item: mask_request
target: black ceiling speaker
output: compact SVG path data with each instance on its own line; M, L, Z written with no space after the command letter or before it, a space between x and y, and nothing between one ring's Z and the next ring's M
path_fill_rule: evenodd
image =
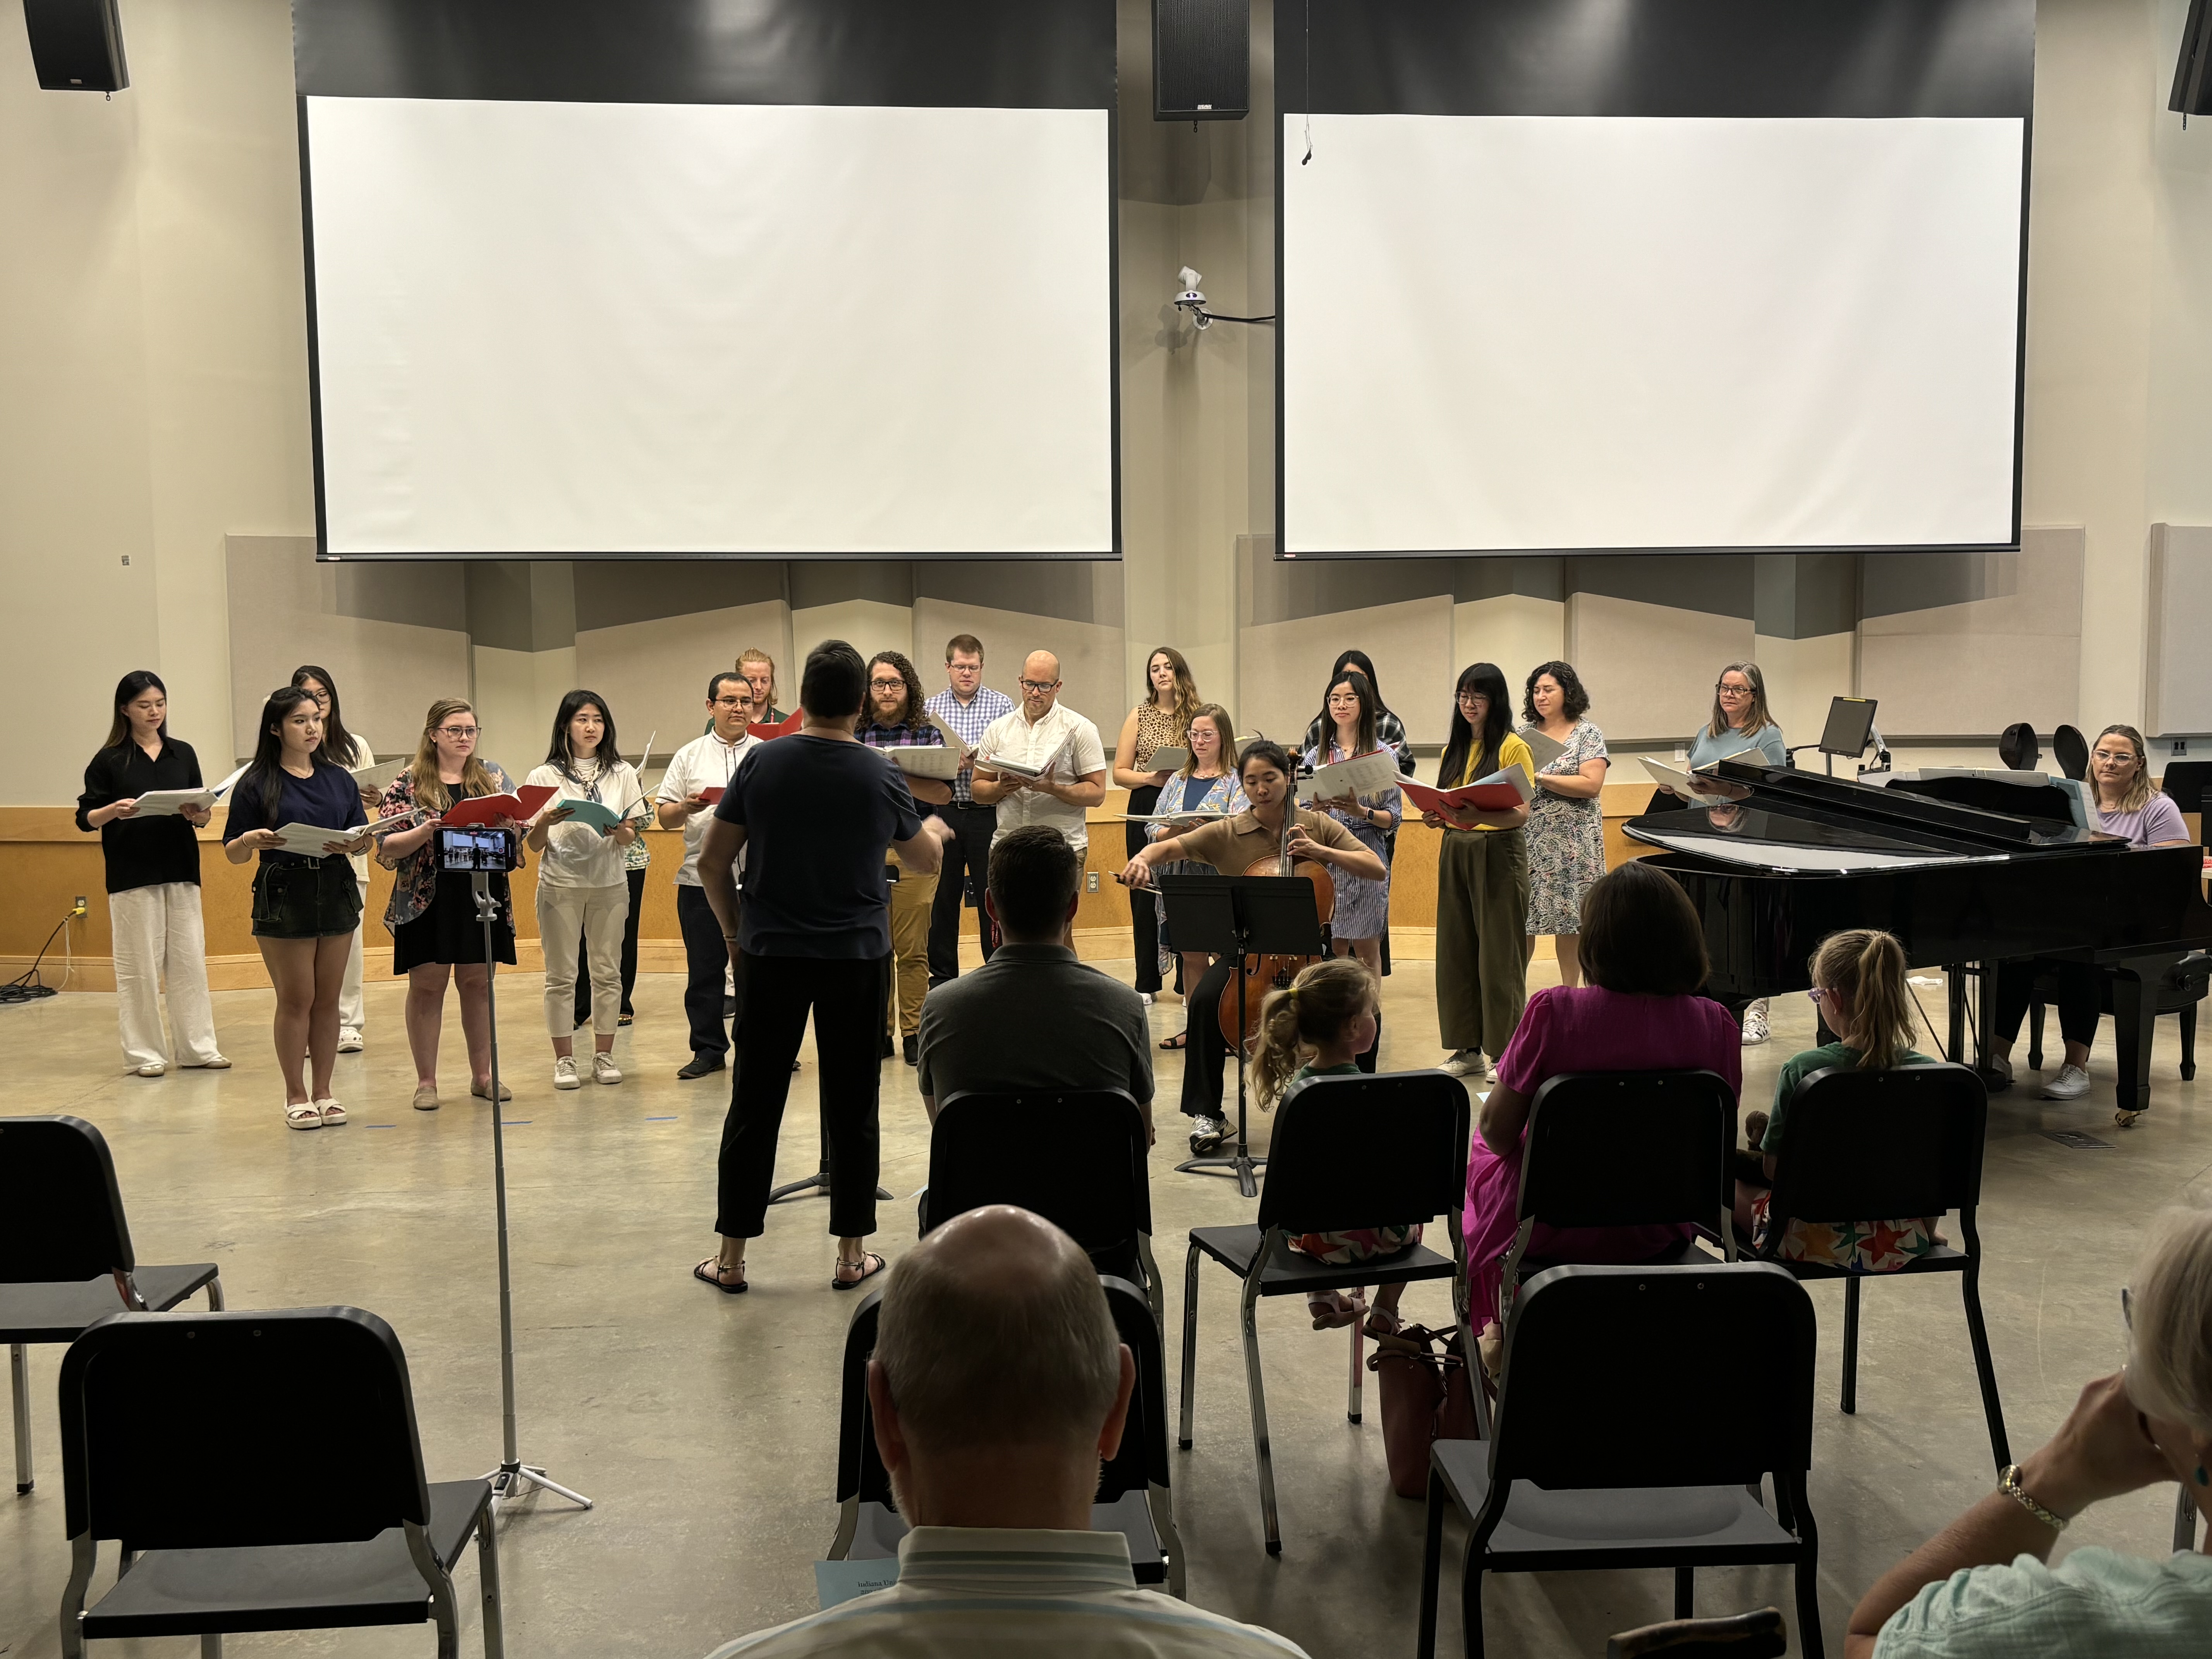
M2212 6L2205 0L2191 0L2168 109L2185 114L2212 115Z
M1153 0L1155 119L1159 120L1240 119L1249 114L1250 76L1250 0Z
M30 46L40 88L51 89L112 92L127 88L129 81L117 0L23 0Z

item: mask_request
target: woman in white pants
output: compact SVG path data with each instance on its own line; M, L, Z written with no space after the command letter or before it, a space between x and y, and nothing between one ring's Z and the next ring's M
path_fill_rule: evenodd
M313 699L323 720L323 739L318 759L354 773L375 765L375 757L367 741L344 726L335 681L325 668L304 664L295 670L289 684L308 693ZM340 994L337 1053L356 1053L363 1050L366 1021L362 990L365 914L369 893L368 856L364 853L350 860L364 913L354 933ZM379 810L380 793L366 786L360 790L365 811L373 815Z
M173 1061L186 1067L226 1068L231 1064L217 1049L207 980L196 830L212 817L210 806L165 807L141 799L161 791L200 790L204 783L192 747L167 733L166 687L151 671L134 671L118 682L108 739L88 765L75 818L80 830L100 834L112 937L121 1039L127 1066L141 1077L161 1077ZM166 976L174 1048L164 1033L159 991Z
M563 697L555 720L546 761L526 781L557 791L531 825L526 844L542 854L535 897L544 963L544 1009L555 1057L554 1087L565 1091L581 1086L573 1043L580 949L588 939L592 1036L592 1079L602 1085L619 1084L623 1076L612 1056L621 1005L621 951L629 902L624 852L635 841L644 792L636 770L619 757L614 724L604 698L589 690L574 690ZM582 803L616 814L617 823L572 823Z

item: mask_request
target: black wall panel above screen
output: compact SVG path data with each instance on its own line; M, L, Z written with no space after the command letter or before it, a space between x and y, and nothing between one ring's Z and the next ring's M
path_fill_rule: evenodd
M1279 0L1273 15L1278 161L1278 544L1279 556L1983 549L2018 545L2029 125L2034 100L2034 0Z
M319 554L330 558L1115 558L1120 552L1115 237L1115 0L294 0Z

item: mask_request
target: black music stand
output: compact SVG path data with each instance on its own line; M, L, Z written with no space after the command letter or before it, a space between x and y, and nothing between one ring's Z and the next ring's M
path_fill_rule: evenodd
M1176 1166L1178 1172L1224 1171L1234 1176L1245 1199L1258 1197L1255 1171L1267 1161L1249 1155L1247 1133L1247 1049L1251 1033L1246 1030L1242 988L1247 958L1262 955L1321 956L1321 925L1312 884L1304 877L1247 876L1190 873L1156 877L1167 911L1170 934L1178 950L1200 951L1231 960L1239 1015L1235 1057L1237 1073L1235 1152L1194 1158ZM1217 1018L1215 1011L1193 1007L1190 1019Z

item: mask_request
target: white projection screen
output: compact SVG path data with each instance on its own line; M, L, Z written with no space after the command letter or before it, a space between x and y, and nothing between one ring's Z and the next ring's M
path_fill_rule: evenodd
M889 17L882 0L814 0L757 39L738 27L777 1L645 0L637 12L555 0L541 11L489 0L460 14L426 0L368 0L392 35L438 32L486 15L507 29L465 76L410 68L358 88L337 30L356 27L333 3L301 3L320 13L325 44L301 96L323 554L334 557L1117 556L1112 108L955 101L967 90L914 63L914 20ZM698 20L725 15L734 89L700 80ZM654 48L592 31L640 16L667 34ZM811 27L823 33L802 53L789 42Z
M1553 27L1535 4L1344 3L1326 12L1338 34L1312 43L1313 106L1283 115L1280 232L1280 547L1285 556L1514 552L1960 549L2017 544L2027 117L2011 87L1946 88L1964 33L2017 24L2017 0L1920 0L1919 34L1897 45L1900 9L1874 0L1640 8L1656 34L1627 49L1593 31L1547 49L1584 73L1518 82L1498 31ZM1879 32L1899 59L1850 81L1791 65L1834 64L1851 26ZM1793 20L1830 33L1792 40Z

